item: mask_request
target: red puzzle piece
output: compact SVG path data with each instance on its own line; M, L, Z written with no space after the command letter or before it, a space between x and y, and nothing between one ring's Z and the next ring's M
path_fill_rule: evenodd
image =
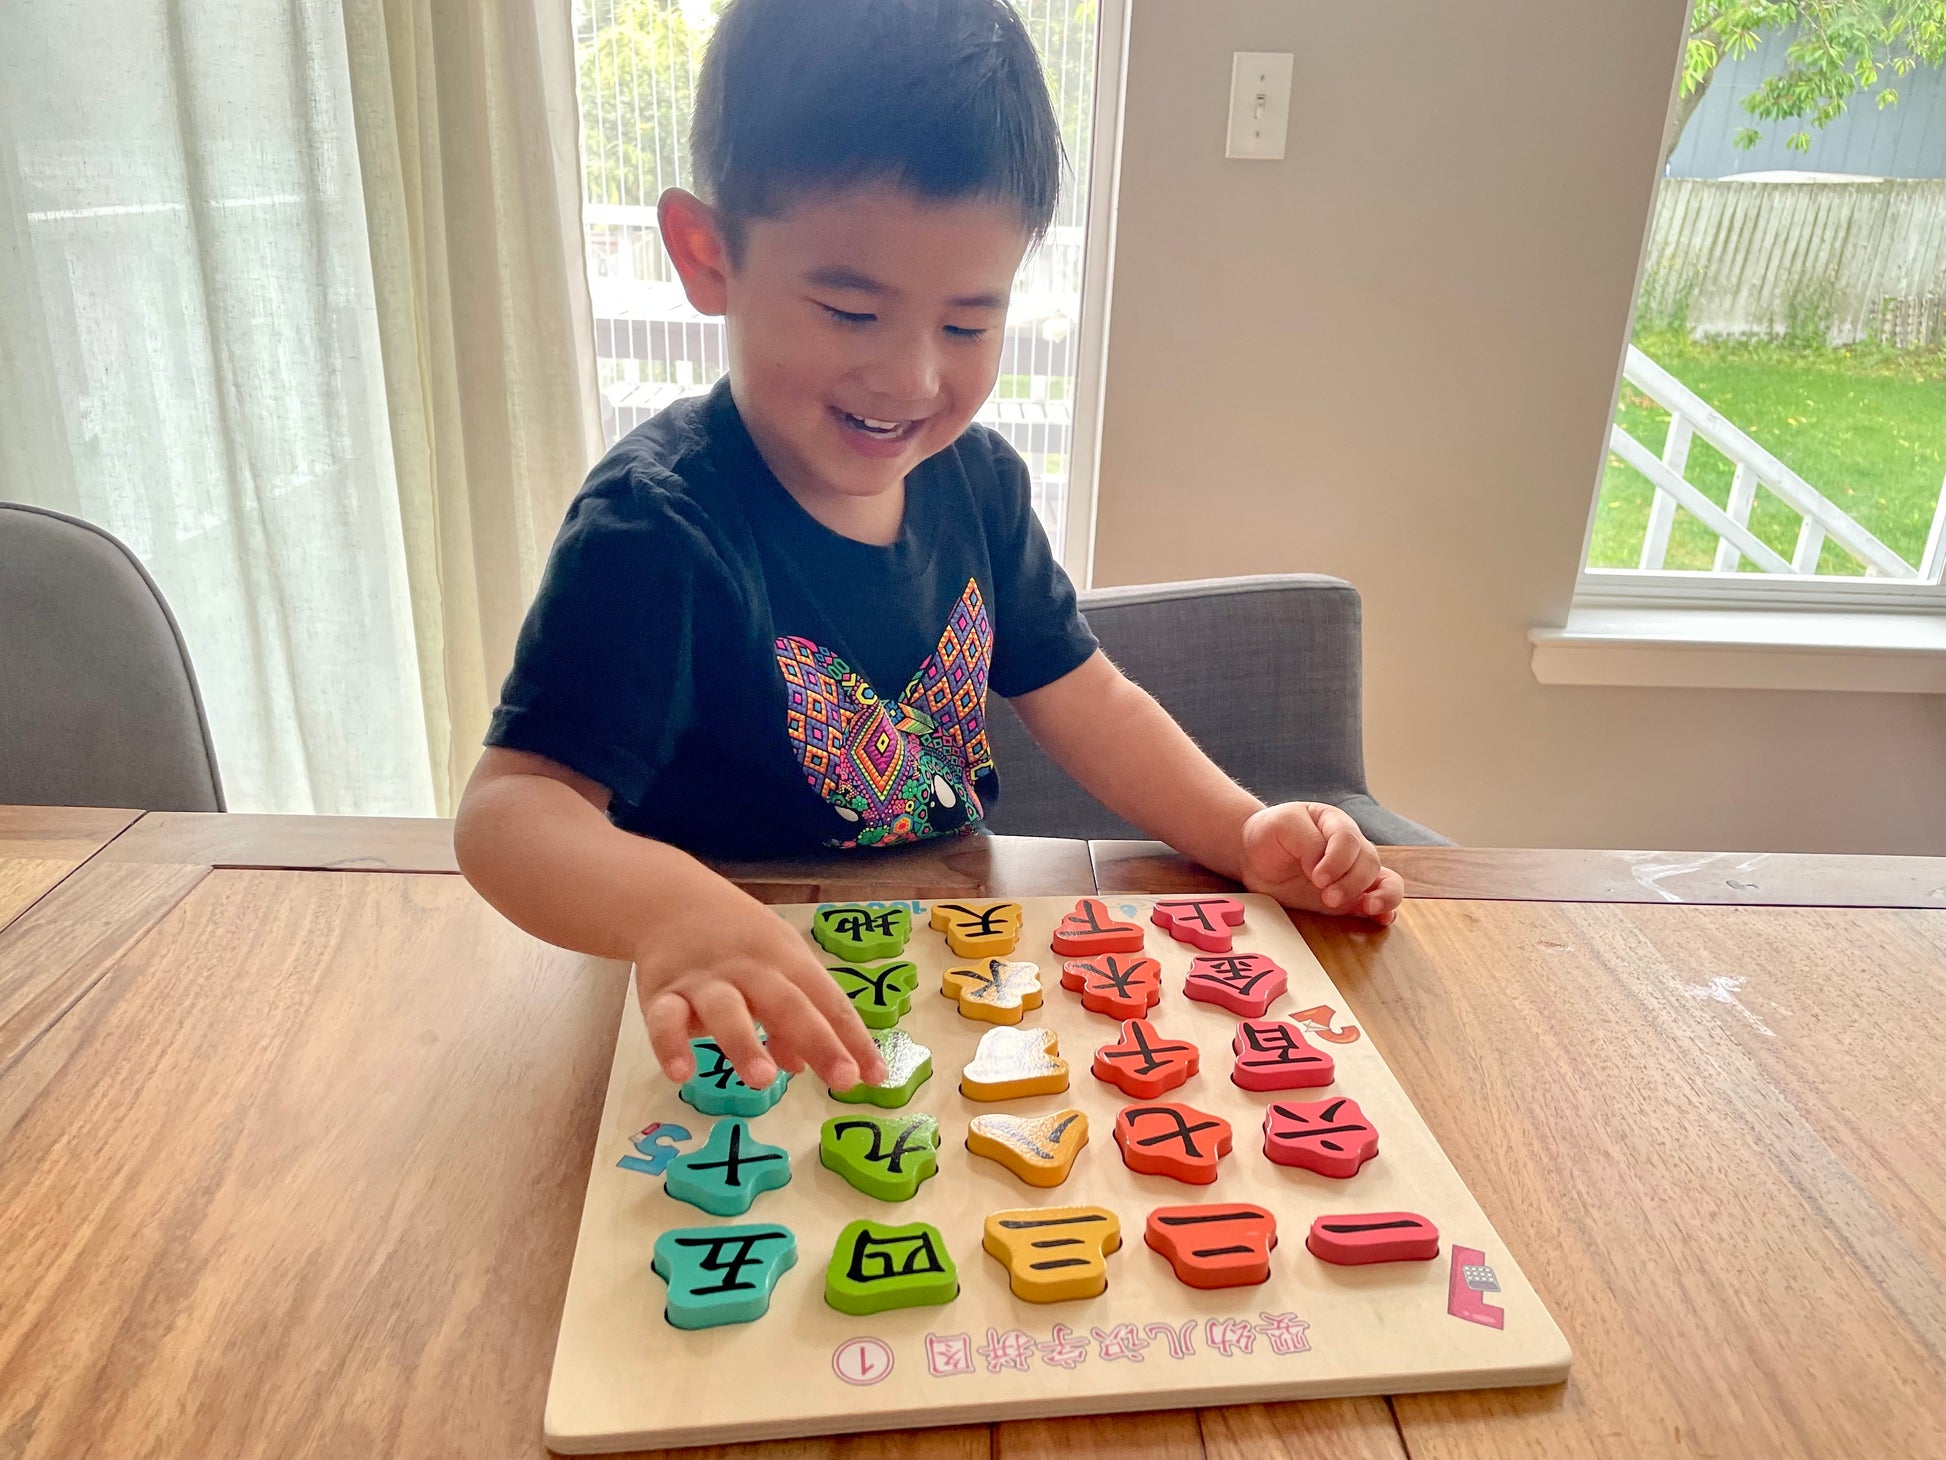
M1331 1006L1322 1005L1297 1012L1290 1017L1296 1022L1307 1026L1312 1037L1336 1044L1347 1044L1360 1039L1360 1031L1356 1025L1347 1025L1341 1029L1334 1028L1335 1013Z
M1239 1204L1195 1204L1155 1208L1148 1216L1145 1235L1147 1244L1169 1261L1179 1281L1202 1290L1264 1283L1270 1275L1270 1251L1278 1244L1274 1214L1257 1205Z
M1438 1229L1428 1218L1402 1211L1319 1217L1312 1222L1305 1246L1321 1260L1340 1265L1359 1265L1397 1261L1427 1261L1438 1257L1440 1240Z
M1272 1103L1266 1112L1263 1126L1266 1157L1275 1163L1307 1169L1332 1178L1349 1178L1378 1153L1378 1132L1367 1122L1355 1100L1340 1097L1308 1103Z
M1060 920L1051 940L1052 951L1060 955L1078 957L1117 952L1140 952L1145 945L1145 933L1140 924L1114 919L1104 902L1098 899L1084 898L1077 902L1075 909Z
M1231 1046L1236 1057L1231 1079L1238 1087L1256 1091L1265 1091L1330 1085L1335 1077L1335 1057L1310 1045L1299 1025L1279 1020L1249 1020L1240 1024Z
M1209 896L1203 897L1160 899L1153 905L1152 922L1168 931L1177 941L1188 943L1209 952L1228 952L1232 946L1231 927L1243 924L1246 909L1238 900L1229 897Z
M1156 960L1145 957L1124 957L1110 954L1094 960L1066 962L1062 967L1061 987L1080 993L1082 1006L1090 1011L1122 1020L1142 1017L1162 996L1161 966Z
M1210 1184L1216 1180L1218 1159L1233 1148L1230 1123L1217 1116L1174 1101L1125 1107L1117 1116L1113 1134L1127 1166L1138 1173L1168 1176L1190 1184Z
M1264 953L1199 955L1193 960L1184 985L1185 996L1193 1000L1216 1005L1247 1018L1262 1018L1272 1002L1287 990L1287 973Z
M1120 1042L1101 1047L1096 1053L1091 1068L1096 1078L1115 1085L1133 1098L1151 1100L1183 1083L1199 1069L1199 1052L1194 1044L1165 1038L1147 1019L1133 1019L1122 1022Z

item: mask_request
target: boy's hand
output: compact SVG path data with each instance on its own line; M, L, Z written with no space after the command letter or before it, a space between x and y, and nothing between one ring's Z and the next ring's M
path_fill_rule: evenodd
M1382 866L1376 850L1346 813L1328 804L1293 802L1265 808L1248 817L1243 827L1239 878L1249 890L1274 896L1284 905L1317 912L1363 915L1384 926L1393 921L1403 896L1402 878Z
M694 1073L695 1061L688 1042L692 1034L706 1033L716 1040L744 1083L755 1089L768 1086L781 1068L795 1074L809 1067L833 1090L884 1079L884 1065L870 1034L834 980L796 930L767 908L726 885L724 898L657 929L636 951L636 985L652 1047L667 1078L680 1084ZM763 1025L769 1044L758 1037L757 1022Z

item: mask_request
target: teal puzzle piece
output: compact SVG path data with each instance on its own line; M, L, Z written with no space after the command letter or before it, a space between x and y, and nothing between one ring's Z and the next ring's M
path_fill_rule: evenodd
M760 1193L785 1186L792 1178L787 1150L755 1140L743 1118L729 1117L716 1122L703 1146L672 1161L665 1177L665 1193L720 1218L745 1214Z
M691 1133L683 1126L658 1121L654 1122L630 1138L636 1154L623 1156L618 1163L621 1168L652 1175L662 1175L672 1160L680 1154L679 1143L691 1139Z
M861 904L841 904L820 908L813 916L812 933L815 941L833 956L851 962L872 962L894 958L905 948L911 934L911 912L904 906L872 907Z
M674 1327L691 1330L754 1321L768 1311L771 1295L781 1275L795 1265L797 1254L796 1238L788 1228L774 1224L739 1225L672 1229L661 1234L654 1244L651 1269L669 1285L665 1316Z
M697 1038L690 1041L696 1061L696 1072L680 1086L679 1097L705 1115L751 1117L765 1113L784 1097L789 1082L789 1073L778 1070L770 1084L762 1089L752 1089L738 1077L729 1059L713 1039Z

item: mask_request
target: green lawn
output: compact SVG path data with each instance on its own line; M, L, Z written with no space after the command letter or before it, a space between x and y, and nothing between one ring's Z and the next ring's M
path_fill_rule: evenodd
M1835 349L1762 341L1696 341L1674 331L1639 334L1636 345L1908 561L1916 562L1924 547L1946 468L1946 351L1894 351L1871 346ZM1609 453L1590 553L1591 567L1636 567L1653 491L1644 478ZM1664 443L1669 415L1625 382L1616 417L1625 430L1658 455ZM1801 519L1766 490L1759 490L1751 521L1753 533L1787 559L1792 555ZM1707 571L1712 565L1717 538L1685 512L1678 512L1665 567ZM1733 469L1719 453L1697 438L1684 475L1718 506L1726 505ZM1828 574L1860 575L1862 567L1848 554L1827 544L1818 571Z

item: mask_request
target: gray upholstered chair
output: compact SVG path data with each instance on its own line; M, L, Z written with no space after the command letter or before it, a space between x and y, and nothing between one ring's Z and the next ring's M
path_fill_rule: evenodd
M224 803L215 755L187 649L162 594L139 562L115 537L85 522L41 509L0 501L0 804L115 806L143 810L221 811Z
M1361 603L1355 588L1342 580L1316 575L1278 575L1099 590L1082 594L1083 612L1108 656L1159 700L1218 764L1265 801L1304 800L1331 802L1348 811L1375 844L1446 844L1446 839L1377 803L1367 787L1362 753ZM995 832L1111 840L1143 835L1097 803L1042 753L1005 702L994 696L988 709L1002 791L986 825Z

